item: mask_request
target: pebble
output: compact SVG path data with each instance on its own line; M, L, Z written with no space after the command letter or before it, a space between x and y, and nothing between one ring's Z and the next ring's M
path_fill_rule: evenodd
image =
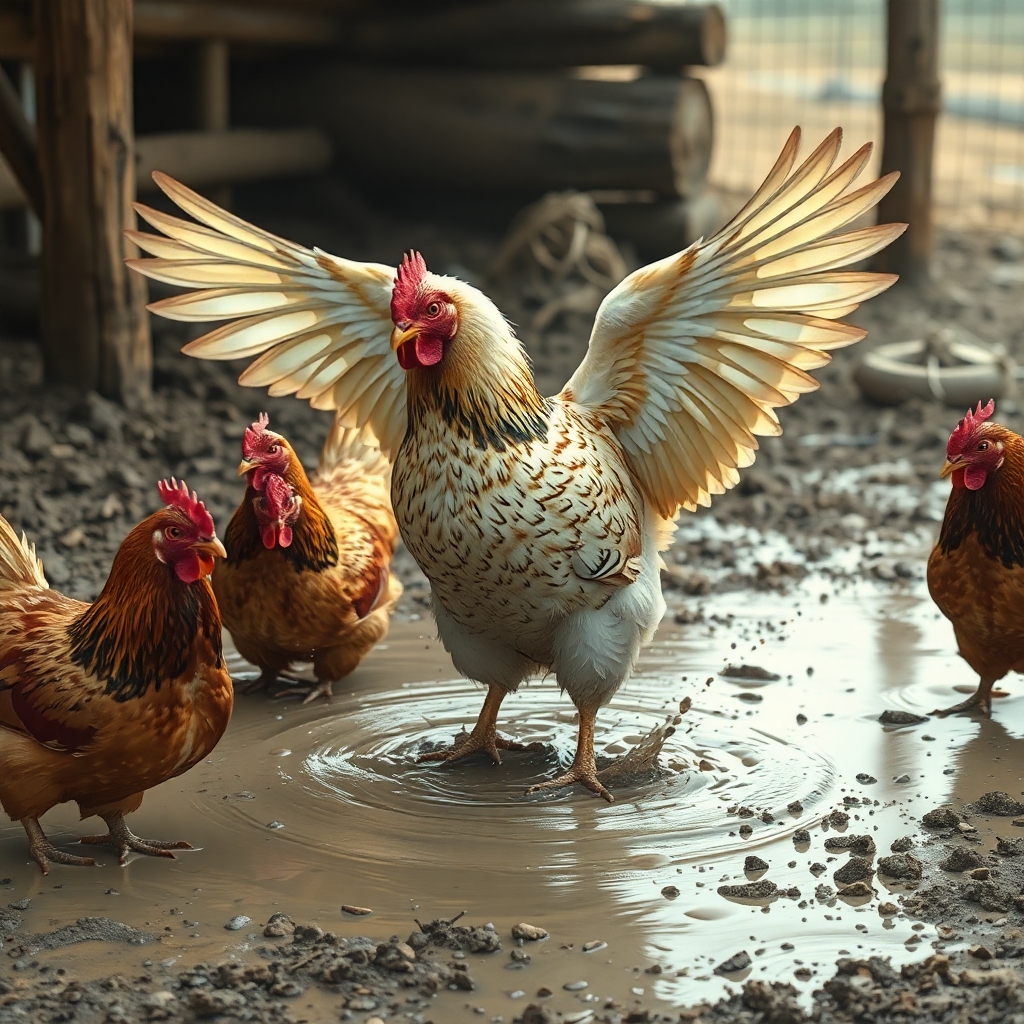
M537 941L548 938L549 934L545 929L523 922L513 926L511 930L511 934L514 939L521 939L527 941Z
M865 881L859 880L838 889L838 896L842 898L858 898L873 895L874 889Z
M889 877L900 880L919 880L922 876L922 862L907 853L897 853L890 856L881 858L878 863L878 872Z
M894 778L893 781L896 784L907 784L911 782L911 778L909 774L904 774Z
M991 875L990 869L986 867L974 868L968 873L970 878L980 881L988 881Z
M839 886L846 885L858 881L871 878L874 873L874 869L869 861L859 856L851 856L848 861L833 873L834 882Z
M592 940L583 945L582 950L586 953L598 951L607 947L607 943L602 940ZM670 889L675 887L666 887Z
M943 870L953 872L962 872L983 866L982 857L975 851L959 846L947 847L948 854L946 858L938 862L938 867Z
M23 911L28 909L31 903L31 897L25 897L17 901L9 903L8 906L12 909L20 911Z
M745 858L744 869L747 872L762 872L768 870L770 865L765 861L756 855L750 855Z
M295 930L295 925L291 918L287 915L282 913L275 913L269 920L263 932L264 936L269 938L282 937L293 934Z
M665 899L674 900L680 895L680 890L675 885L669 885L661 888L661 894Z
M718 894L726 897L758 899L769 898L778 894L778 888L775 883L768 880L759 881L736 885L724 885L717 888Z
M341 905L341 912L344 913L356 916L367 916L373 913L371 909L352 905Z
M893 853L903 853L908 851L914 847L914 840L909 836L905 836L897 839L892 842L890 848Z
M899 726L920 724L929 721L927 717L917 715L906 711L896 710L886 710L879 716L878 721L885 725L894 725Z
M251 924L252 920L250 917L243 915L237 915L231 919L228 923L224 925L224 929L231 931L238 931Z
M968 953L973 957L980 960L989 960L993 959L993 953L985 945L976 945L969 948Z
M715 967L714 973L718 975L723 975L736 972L741 971L749 967L752 961L748 953L744 950L736 953Z
M848 813L835 809L828 816L828 821L831 826L835 828L840 828L844 827L849 823L850 817Z
M865 856L875 855L876 848L873 838L869 835L841 835L827 838L824 844L825 849L830 851L843 850L850 850Z
M279 830L285 827L283 823L277 820L275 820L268 823L266 827L272 830Z
M745 838L751 835L753 831L752 827L748 824L744 824L739 827L739 835Z
M959 815L949 807L940 807L927 812L922 818L922 824L929 828L955 828L961 823L961 819Z
M884 902L878 905L878 912L880 916L887 917L894 917L898 915L899 909L897 904L890 902Z
M1000 791L994 791L985 794L977 800L975 806L983 813L1009 817L1024 814L1024 802L1010 797L1007 793Z
M858 782L863 785L869 785L877 783L877 779L869 774L867 773L859 773L855 776Z
M798 829L793 834L793 841L795 844L810 843L811 838L810 833L807 829Z
M587 982L583 980L576 981L567 983L562 986L563 990L573 992L585 990L589 987Z

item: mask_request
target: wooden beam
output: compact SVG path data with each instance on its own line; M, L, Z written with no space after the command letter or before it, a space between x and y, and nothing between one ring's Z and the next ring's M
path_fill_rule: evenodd
M46 209L40 267L41 306L40 319L46 379L130 403L144 397L150 388L151 352L143 282L125 267L126 246L122 231L134 226L135 160L132 124L132 0L44 0L35 5L37 130Z
M0 153L5 158L37 216L43 217L44 201L42 178L40 174L35 132L33 127L25 116L19 96L5 71L0 66Z
M941 88L938 73L939 26L939 0L888 0L887 31L887 75L883 89L884 137L881 161L882 174L897 169L902 176L878 206L879 222L907 222L908 230L875 258L875 266L886 271L899 273L905 282L919 284L928 279L933 240L932 209L932 177L935 122L941 108Z
M393 14L355 25L339 39L343 49L357 58L438 66L467 65L494 68L555 68L592 65L639 65L672 72L686 65L717 65L724 59L726 39L725 19L718 5L622 0L498 0L491 2L428 10L405 16Z
M325 134L317 129L262 130L258 129L235 129L225 132L192 132L142 136L135 140L136 189L140 194L157 190L151 178L152 170L161 170L195 188L204 188L286 176L312 174L326 169L331 159L331 146ZM25 196L17 181L4 165L0 163L0 210L26 206Z

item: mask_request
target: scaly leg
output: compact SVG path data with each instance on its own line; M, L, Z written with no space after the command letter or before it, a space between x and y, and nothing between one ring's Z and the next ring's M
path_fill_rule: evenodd
M28 837L31 855L40 867L43 875L48 875L49 871L48 865L50 861L62 864L81 866L95 866L96 862L91 858L76 856L57 849L46 837L37 818L26 818L21 821Z
M992 692L995 680L981 678L976 691L972 696L961 702L948 708L934 710L932 714L943 717L962 712L977 709L985 718L991 718Z
M108 826L108 835L81 837L80 842L86 844L110 846L117 852L121 866L125 866L129 852L135 852L147 855L175 859L174 849L194 849L188 841L169 841L143 840L133 834L126 825L123 814L118 812L100 815Z
M265 691L269 689L277 683L279 675L279 669L276 667L266 667L262 669L260 676L255 679L244 682L240 684L236 683L235 688L237 693L246 694Z
M580 719L577 751L572 765L568 771L552 780L529 787L526 791L527 795L579 783L609 802L613 802L614 798L598 779L594 749L594 732L597 708L587 709L579 708Z
M302 704L307 706L321 696L328 697L333 697L333 680L325 680L311 686L302 685L294 686L284 690L280 690L275 693L274 697L299 696L304 697Z
M445 762L459 760L478 752L485 751L496 765L501 763L499 749L516 750L524 749L523 745L497 735L496 722L501 703L506 695L506 691L495 685L491 685L476 724L468 737L446 749L423 754L418 757L418 762L437 761Z

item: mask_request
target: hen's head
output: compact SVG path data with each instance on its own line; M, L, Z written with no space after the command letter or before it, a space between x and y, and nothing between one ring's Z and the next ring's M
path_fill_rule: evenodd
M292 544L293 538L292 526L300 515L302 500L282 477L275 474L266 474L261 494L252 501L259 525L261 538L265 547L269 550L275 547L287 548Z
M238 475L247 477L249 484L256 490L262 493L267 475L284 476L292 462L293 452L285 438L268 429L269 417L266 413L261 413L257 421L245 429L242 445L243 457L238 469Z
M952 475L953 486L975 491L984 486L989 475L1000 469L1005 461L1005 443L1011 435L1009 431L998 424L986 422L995 410L994 401L990 400L984 408L979 401L976 410L969 410L951 434L947 446L947 458L940 472L941 477Z
M225 549L216 535L213 518L194 492L190 493L184 482L173 479L158 482L158 491L166 507L149 518L147 524L152 530L152 545L157 559L171 567L180 581L189 585L212 573L216 557L226 557Z
M450 293L442 289L440 279L428 273L424 259L418 252L411 252L404 257L397 271L391 302L391 313L394 326L391 341L403 370L434 366L440 363L459 328L460 320L458 304Z

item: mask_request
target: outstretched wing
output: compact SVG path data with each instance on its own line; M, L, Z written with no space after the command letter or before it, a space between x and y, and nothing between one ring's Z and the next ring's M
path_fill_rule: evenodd
M808 372L830 361L829 351L859 341L867 332L838 321L864 301L891 286L897 275L838 270L878 251L902 233L906 224L881 225L843 232L839 230L875 205L897 179L895 172L851 192L850 187L869 159L870 143L830 174L841 145L841 131L837 128L792 175L801 132L795 128L767 179L739 214L710 240L632 273L606 297L597 314L588 353L559 397L600 411L617 435L645 492L661 515L672 518L681 506L693 510L738 482L738 470L753 463L757 436L782 433L775 410L818 386Z
M127 260L129 266L151 278L197 290L154 302L148 309L168 318L186 321L232 321L185 346L185 353L199 358L223 360L258 356L239 378L243 385L267 388L272 396L295 394L317 408L337 410L345 425L360 427L368 422L388 455L393 455L406 434L406 378L390 346L390 304L395 268L346 260L281 239L225 211L164 174L155 171L153 178L167 196L200 224L189 222L137 204L136 211L164 236L132 231L126 235L153 258Z

